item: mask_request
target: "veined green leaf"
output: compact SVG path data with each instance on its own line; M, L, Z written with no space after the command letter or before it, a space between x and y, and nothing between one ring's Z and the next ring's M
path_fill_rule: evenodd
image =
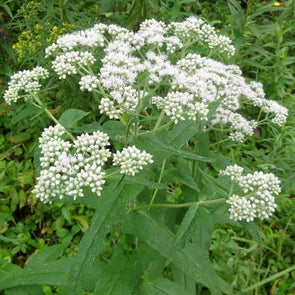
M51 263L38 265L39 266L32 269L23 269L11 263L5 264L0 268L1 273L0 280L0 290L5 290L5 289L19 286L32 285L37 283L40 285L48 285L61 286L67 284L67 278L74 258L64 258L59 260L58 260Z
M108 264L101 264L96 275L97 278L94 290L94 295L131 295L141 279L142 273L138 272L135 265L123 254L123 251L119 251L119 253L114 253L114 254L111 260Z
M193 222L196 212L198 208L198 204L196 203L189 207L189 208L185 216L184 217L175 237L174 242L174 246L173 246L169 255L167 259L166 265L170 264L173 258L174 254L175 251L184 247L186 241L185 237L189 235L186 234L189 232L190 228L193 224Z
M51 246L40 250L36 250L27 260L25 269L27 270L29 269L33 269L31 270L38 268L39 265L42 265L53 262L59 257L61 256L66 247L70 244L72 237L73 236L68 236L68 237L64 239L63 243L56 245Z
M133 185L122 183L118 186L118 182L113 182L103 190L102 195L97 200L97 210L92 219L91 225L85 234L80 244L72 269L71 269L69 278L70 294L75 295L75 294L80 295L81 287L81 282L80 282L83 272L87 272L88 267L93 263L96 257L102 249L103 245L103 240L105 236L114 225L122 222L122 215L126 212L128 204L134 197L142 191L143 186L137 185Z
M160 183L153 182L141 177L137 175L133 176L125 176L124 181L127 183L134 184L143 185L148 188L153 189L167 189L168 187L167 185ZM108 179L120 180L122 177L122 175L115 175L113 176L112 176Z
M80 120L89 114L89 112L87 112L77 109L68 109L61 115L59 119L59 123L65 127L67 129L69 129L75 126L79 120Z
M195 293L185 289L181 286L174 282L167 279L161 278L156 278L158 279L150 280L146 280L146 284L150 285L149 286L148 291L150 295L194 295Z
M191 244L187 244L184 248L175 252L171 263L196 282L208 287L213 295L221 294L222 291L227 294L231 294L231 287L220 278L215 272L209 258L208 252L196 247ZM126 219L122 230L135 235L141 240L161 254L163 256L167 258L174 246L175 235L164 225L160 223L148 213L140 211L141 212L135 212L129 213Z

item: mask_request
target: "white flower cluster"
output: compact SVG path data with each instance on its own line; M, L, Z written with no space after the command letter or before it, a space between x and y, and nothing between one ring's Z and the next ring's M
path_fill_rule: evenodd
M224 171L220 171L222 175L227 175L240 186L243 192L243 195L232 194L227 201L230 206L229 212L230 214L230 218L234 220L246 220L247 222L252 221L256 218L263 220L269 218L273 213L277 206L275 202L275 195L280 194L280 182L278 178L271 173L255 172L252 174L248 174L242 177L243 168L236 165L232 166L228 166Z
M187 116L187 118L196 121L197 117L202 120L206 119L208 111L208 106L201 102L195 101L193 95L185 92L169 92L166 97L153 97L151 102L159 108L164 110L167 116L168 116L172 119L176 125L179 120L185 120Z
M111 155L110 151L105 147L109 145L107 135L99 131L95 132L91 135L87 134L83 134L76 139L72 144L62 139L62 135L65 133L65 129L59 124L54 127L50 127L44 130L39 140L41 151L43 155L40 159L42 169L40 175L37 179L37 183L33 191L40 200L44 202L51 202L53 198L57 198L61 199L67 196L72 196L75 200L78 196L83 198L83 188L88 187L99 196L105 181L103 178L106 173L101 169L104 164Z
M105 50L106 54L102 61L103 65L100 71L100 77L102 85L107 89L111 90L115 90L123 87L128 86L134 83L139 73L143 72L145 69L141 62L139 58L132 55L135 49L129 43L117 40L109 43Z
M197 99L207 105L215 101L219 102L219 106L213 116L211 123L213 125L221 123L228 124L233 131L229 134L231 139L237 141L243 141L246 136L252 135L258 123L253 120L248 120L237 112L243 101L259 107L264 111L272 114L274 123L281 125L286 121L288 110L277 103L273 101L265 99L265 95L261 83L252 82L248 84L245 79L241 76L241 71L236 65L226 65L220 62L209 59L196 54L188 54L186 57L178 61L177 65L180 69L172 81L172 88L184 91L188 91L194 95Z
M63 52L71 51L77 47L103 47L105 43L104 35L107 25L101 24L96 24L93 28L82 31L78 31L73 33L63 35L58 37L57 41L50 46L46 48L45 52L47 57L51 56L59 50Z
M122 175L123 174L130 175L134 175L139 172L139 170L143 169L143 165L144 166L148 164L153 163L152 156L144 151L142 151L138 149L134 146L129 146L131 147L124 148L121 152L119 151L116 152L113 157L113 164L115 165L119 165L121 170Z
M55 60L52 62L52 67L55 72L56 72L60 79L65 79L67 75L73 74L77 74L78 69L83 66L87 66L88 64L92 64L96 61L94 57L90 52L86 51L85 52L79 51L70 51L58 56L57 56Z
M99 83L99 81L97 77L89 75L87 75L82 77L79 83L80 87L81 90L84 91L86 90L90 92L94 89L96 89Z
M60 79L65 79L69 74L81 75L79 83L81 91L90 91L96 90L100 95L99 110L111 118L119 119L123 113L145 112L149 115L152 104L165 113L175 124L182 120L208 120L207 115L212 105L218 105L209 122L213 126L218 124L227 125L231 130L228 137L235 141L243 141L248 136L252 135L259 122L245 118L239 111L244 103L250 104L269 114L270 119L277 125L282 125L287 120L288 110L274 101L267 100L261 84L256 82L248 82L242 77L242 73L239 67L234 65L228 65L200 55L205 46L217 53L234 54L234 49L229 38L221 35L217 35L213 27L196 17L190 17L182 22L174 22L169 25L153 19L147 20L142 23L138 32L133 32L115 25L96 24L93 28L59 37L56 42L46 50L47 56L53 56L52 67ZM38 80L48 75L44 69L36 76L37 70L20 72L14 76L4 96L7 102L16 101L22 90L24 96L39 90L40 86ZM95 62L96 52L104 52L103 59L92 68L99 69L96 73L88 68ZM199 50L198 54L190 53L194 50Z
M44 130L39 140L42 156L40 159L41 172L33 191L37 198L44 202L51 202L55 198L63 199L66 196L71 196L75 199L78 197L83 197L83 188L89 187L92 192L100 196L104 182L105 172L102 170L104 165L112 155L107 146L109 146L109 139L108 135L98 130L92 134L85 133L79 136L71 143L62 138L65 133L65 128L58 124L54 127L50 127ZM113 155L115 165L121 166L121 172L130 175L134 175L146 165L153 162L151 159L151 155L134 147L129 147Z
M21 71L15 74L11 77L11 81L8 84L9 88L4 92L4 98L7 103L10 104L13 102L17 102L17 100L23 97L25 100L29 99L30 95L35 94L40 90L41 86L39 80L47 78L49 74L47 70L39 66L38 66L31 70Z
M228 166L227 166L225 170L220 171L220 175L223 175L230 176L231 180L238 182L241 177L244 170L244 168L239 166L236 164Z
M235 54L235 49L231 41L228 37L221 35L217 35L215 31L214 27L207 24L202 20L192 16L186 20L182 22L173 22L170 27L173 28L177 37L179 37L184 43L197 42L195 41L201 42L207 44L210 49L217 49L220 53L224 52L231 56Z

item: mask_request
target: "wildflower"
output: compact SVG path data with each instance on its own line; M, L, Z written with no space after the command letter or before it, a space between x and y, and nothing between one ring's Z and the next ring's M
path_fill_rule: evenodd
M270 173L265 173L256 171L252 174L242 175L243 168L236 165L232 166L228 166L224 171L221 171L221 175L225 175L230 176L232 180L238 184L242 191L239 195L234 194L226 201L230 206L229 212L230 214L230 219L237 220L246 220L247 222L252 221L256 218L263 220L269 218L273 213L277 206L275 202L275 196L280 193L280 182L277 177Z
M105 181L103 178L106 173L101 169L112 153L106 148L109 144L109 136L102 132L97 131L92 134L85 133L81 135L72 143L66 141L62 139L62 135L65 133L65 129L59 124L54 127L50 127L44 130L39 140L42 156L40 158L42 170L33 191L38 199L44 202L51 202L55 198L62 199L67 196L71 196L75 199L78 197L83 197L83 188L88 187L99 196L101 193L102 187Z
M272 4L276 7L279 7L281 4L278 2L274 2L274 4Z
M87 75L82 77L79 83L80 87L80 88L82 91L86 90L90 92L94 89L96 89L99 83L99 81L97 77L89 75Z
M150 163L153 163L152 156L144 151L141 151L134 146L129 146L131 147L124 148L121 152L119 151L116 152L113 157L113 163L115 166L119 164L121 171L122 174L130 175L134 175L133 176L141 170L142 170L144 166Z
M17 102L18 99L23 98L27 100L33 95L38 93L42 86L39 81L48 77L50 73L45 69L37 65L34 69L21 71L15 74L11 77L11 81L8 84L8 89L4 93L4 98L7 103L10 104L13 102Z

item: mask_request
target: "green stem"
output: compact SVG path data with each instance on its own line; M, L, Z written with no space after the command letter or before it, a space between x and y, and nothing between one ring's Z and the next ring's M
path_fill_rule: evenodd
M226 200L225 198L221 198L219 199L204 201L193 202L178 204L151 204L147 205L139 206L131 210L137 210L148 209L152 207L171 208L178 208L189 207L195 204L197 204L200 206L205 206L212 205L220 203L224 203Z
M137 136L143 136L152 134L157 133L157 132L170 126L173 122L172 120L168 122L160 127L156 129L154 129L150 131L139 133L138 132Z
M127 122L125 121L121 115L119 115L120 122L125 126L127 126ZM133 135L134 135L134 131L130 129L129 128L129 132Z
M221 143L226 142L230 140L231 139L227 138L222 140L221 141L210 144L210 146L213 146Z
M37 95L34 95L34 99L40 107L44 108L45 111L49 118L51 118L57 125L61 125L60 123L51 113L45 106L42 101L41 101ZM75 139L73 135L65 128L64 127L65 131L70 138L74 141Z
M158 128L160 125L163 118L165 114L165 112L163 108L162 112L161 112L159 117L153 129L154 130L158 129Z
M110 177L120 173L120 169L119 169L117 170L116 170L110 173L111 174L107 174L102 178L105 179L110 178Z
M280 272L265 279L261 281L246 288L239 293L240 294L244 294L246 292L250 291L259 287L263 285L280 277L294 270L295 270L295 265L292 266Z
M165 159L162 164L162 165L158 181L158 184L162 183L161 182L164 170L165 169L166 159ZM152 206L154 200L157 194L158 190L158 188L156 188L154 192L151 200L149 205Z

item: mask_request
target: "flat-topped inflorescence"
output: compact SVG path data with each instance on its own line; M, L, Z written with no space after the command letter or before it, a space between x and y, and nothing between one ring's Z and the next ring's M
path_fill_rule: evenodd
M239 67L235 65L229 65L205 56L210 52L213 57L215 53L231 57L235 51L230 39L226 36L218 35L213 27L196 17L190 17L182 22L173 22L167 25L163 22L152 19L144 21L136 33L116 25L97 24L92 28L58 37L57 42L46 48L46 57L53 58L51 67L60 79L65 79L71 75L80 76L79 83L81 91L96 92L99 96L99 110L111 119L120 119L124 113L133 114L141 112L149 113L149 109L154 105L176 124L180 121L187 120L201 120L206 121L212 125L225 125L231 130L227 134L232 141L243 141L249 136L253 135L254 130L260 123L254 119L248 119L239 111L244 104L250 104L260 109L267 114L274 124L281 125L286 121L288 110L274 101L266 100L262 84L254 81L249 83L242 77L242 73ZM4 96L8 103L15 102L22 97L26 100L41 89L40 80L49 76L49 70L37 67L31 71L24 71L14 75ZM207 116L213 103L218 104L209 121Z
M43 108L44 104L38 95L43 91L40 81L52 75L51 81L63 80L73 76L70 83L79 83L79 96L91 96L97 100L100 113L111 119L120 120L132 138L157 132L185 120L203 121L203 125L215 130L226 130L229 139L240 142L253 135L255 128L268 119L279 126L286 122L288 110L275 101L266 99L262 84L256 81L248 82L242 75L241 69L236 65L228 64L235 51L231 41L228 37L217 34L215 29L199 18L190 17L182 22L173 22L168 25L163 22L152 19L144 21L137 32L130 31L117 25L97 24L92 28L58 37L56 42L46 49L46 56L50 61L48 69L37 67L30 71L24 71L14 74L3 96L7 103L17 102L21 98ZM59 124L55 127L50 127L43 132L40 141L42 170L34 190L38 198L45 202L51 202L53 198L75 197L83 196L83 188L88 187L99 196L106 177L105 166L112 154L109 148L109 136L99 130L91 134L85 133L75 138ZM280 191L278 179L272 174L255 173L242 176L242 168L235 165L228 168L221 173L228 176L240 186L242 193L232 194L227 202L230 206L230 219L251 221L256 217L263 219L270 217L276 206L274 198ZM137 149L134 145L113 153L113 166L120 166L120 172L129 175L135 175L146 165L152 162L152 155ZM257 109L258 118L247 118L241 110L245 106L251 106L251 110ZM51 113L47 109L47 114L57 123ZM67 135L71 137L71 142L64 139ZM264 111L266 117L259 121Z

